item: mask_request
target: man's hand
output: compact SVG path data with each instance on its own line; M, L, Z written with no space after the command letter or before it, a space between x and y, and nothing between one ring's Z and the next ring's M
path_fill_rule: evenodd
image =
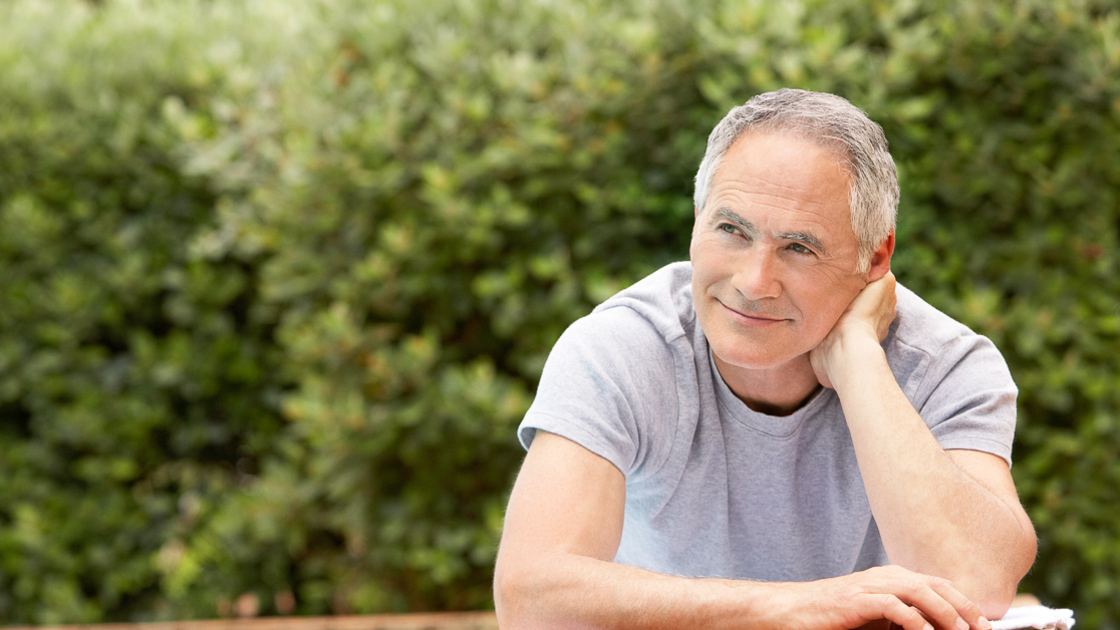
M861 337L879 343L885 339L896 313L896 279L889 270L884 276L867 284L855 297L820 344L810 352L810 360L818 381L825 387L833 388L832 369L836 368L841 354L852 347L855 340Z
M940 630L989 630L992 624L981 614L979 607L964 596L947 580L912 572L897 566L885 566L835 578L800 584L785 585L797 592L792 594L796 600L792 605L799 608L788 617L794 619L806 618L803 627L839 629L888 626L870 624L877 620L887 620L907 630L931 630L934 626Z

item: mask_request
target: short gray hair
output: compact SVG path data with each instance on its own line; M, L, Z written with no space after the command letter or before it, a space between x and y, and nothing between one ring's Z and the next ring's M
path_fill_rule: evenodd
M862 273L869 268L872 254L889 236L895 225L899 195L897 171L883 130L860 109L841 97L831 94L792 89L782 89L758 95L729 112L710 134L705 155L698 170L695 181L694 203L697 211L704 211L713 178L728 150L745 132L754 131L790 133L834 151L841 160L851 181L849 199L852 227L859 245L859 268Z

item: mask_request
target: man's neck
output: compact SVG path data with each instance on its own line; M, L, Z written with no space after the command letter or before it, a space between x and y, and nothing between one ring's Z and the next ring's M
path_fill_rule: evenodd
M807 355L799 357L781 366L769 369L749 369L728 364L718 357L713 355L717 367L721 376L735 395L751 409L757 412L777 416L789 415L804 406L820 387Z

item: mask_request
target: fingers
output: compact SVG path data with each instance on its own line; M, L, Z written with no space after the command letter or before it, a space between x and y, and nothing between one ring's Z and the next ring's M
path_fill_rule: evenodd
M867 592L868 605L881 607L878 612L884 617L909 630L922 630L933 627L931 623L944 630L991 630L991 625L982 615L978 606L954 588L948 580L914 573L895 567L884 567L882 573L887 581L874 590L879 592Z
M817 379L824 387L833 388L830 372L835 361L847 349L860 347L860 344L841 343L841 339L860 339L873 340L880 345L889 334L890 327L896 316L896 298L894 277L889 273L881 278L867 284L852 300L825 337L810 353L810 361Z
M968 630L974 627L965 620L953 604L943 596L927 585L920 585L907 597L911 609L933 622L940 628L944 628L948 630Z
M905 630L933 630L926 618L916 609L903 603L899 598L888 594L868 594L863 597L865 608L860 610L860 614L866 618L880 618L888 620L894 624L901 627Z
M855 296L838 323L842 323L846 320L853 320L866 322L870 326L873 333L877 333L882 342L896 313L896 282L893 275L889 273L883 277L869 283Z
M978 605L974 603L957 590L950 581L939 578L929 578L928 586L942 599L951 605L959 617L971 628L981 630L991 630L991 624L982 614ZM965 630L962 625L961 630Z
M869 293L868 299L874 307L868 312L868 317L873 321L880 343L886 338L891 322L895 319L897 302L896 291L896 282L892 273L888 272L885 276L869 284L864 291Z

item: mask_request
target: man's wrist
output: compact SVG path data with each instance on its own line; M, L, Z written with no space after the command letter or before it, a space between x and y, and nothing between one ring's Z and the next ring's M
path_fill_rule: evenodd
M829 375L833 389L840 393L849 387L859 387L874 379L889 375L893 380L893 375L890 371L885 352L880 344L875 338L864 335L851 335L838 341L838 345L828 363L830 368Z

